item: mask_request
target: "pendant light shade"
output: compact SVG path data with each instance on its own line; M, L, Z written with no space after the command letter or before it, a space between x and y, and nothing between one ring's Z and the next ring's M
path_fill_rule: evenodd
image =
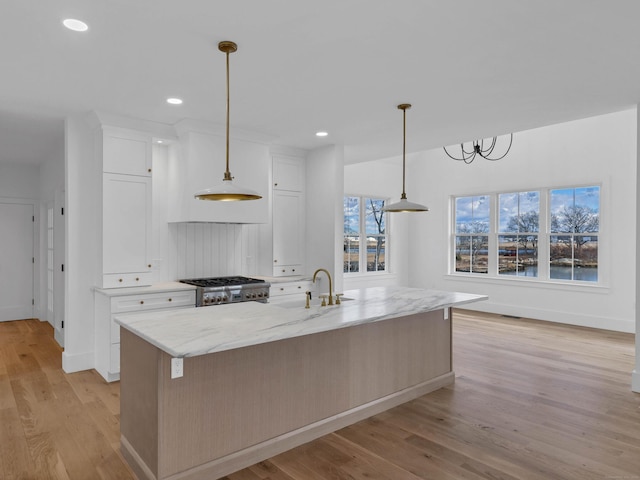
M403 167L402 178L403 180L402 187L401 201L384 206L381 211L394 213L397 212L422 212L430 210L426 206L408 201L405 190L406 162L406 110L412 107L410 104L400 104L397 108L403 111Z
M193 197L202 200L225 201L256 200L262 198L258 193L252 190L233 183L233 179L229 169L229 125L230 121L229 66L229 54L237 51L237 46L234 42L228 41L223 41L218 44L219 50L226 54L226 168L222 183L213 187L196 192Z

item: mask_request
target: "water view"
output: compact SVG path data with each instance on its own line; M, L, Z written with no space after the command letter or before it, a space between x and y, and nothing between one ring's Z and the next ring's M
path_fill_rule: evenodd
M573 280L578 281L597 282L598 278L598 268L583 268L577 267L573 270L574 276ZM567 280L572 280L572 268L569 266L560 266L550 265L550 279ZM538 268L536 264L531 266L521 267L521 271L507 271L499 273L502 275L506 275L526 277L538 277Z

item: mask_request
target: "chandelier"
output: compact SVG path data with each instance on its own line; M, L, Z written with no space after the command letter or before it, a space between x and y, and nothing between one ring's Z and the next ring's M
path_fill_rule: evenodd
M503 159L508 153L512 145L513 134L510 134L509 143L505 152L499 156L493 156L497 141L497 137L493 137L490 141L480 140L475 140L471 142L470 148L466 148L464 143L460 143L460 156L458 157L451 154L446 147L442 147L447 155L454 160L458 161L462 161L467 164L471 164L478 155L486 160L493 161L497 161Z

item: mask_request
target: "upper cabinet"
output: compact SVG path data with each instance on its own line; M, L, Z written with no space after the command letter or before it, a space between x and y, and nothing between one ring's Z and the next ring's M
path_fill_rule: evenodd
M151 165L152 157L150 136L131 131L108 127L103 127L103 145L102 149L103 171L104 172L143 176L151 176Z
M300 192L304 190L305 174L305 164L298 158L280 155L273 155L273 190Z
M265 223L269 221L269 178L271 159L268 146L262 137L253 140L250 136L231 138L229 147L230 171L236 183L256 191L264 198L257 200L233 202L226 202L199 200L194 198L194 192L222 183L225 170L226 140L223 132L190 123L176 126L180 141L170 147L169 158L169 222L255 223Z
M136 131L104 126L95 129L95 148L97 165L100 165L99 182L101 194L101 216L97 233L101 251L98 287L107 288L150 285L152 280L151 247L151 205L152 201L151 164L151 136Z

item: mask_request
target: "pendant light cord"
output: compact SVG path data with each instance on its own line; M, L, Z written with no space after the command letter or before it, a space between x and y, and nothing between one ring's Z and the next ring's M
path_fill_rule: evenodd
M229 170L229 136L230 114L230 90L229 83L230 85L229 74L229 51L226 51L226 117L226 170L224 176L224 181L231 181L232 179L231 174Z
M397 107L403 110L403 169L402 174L403 178L402 185L402 190L401 199L407 199L405 189L406 165L406 158L405 160L406 152L406 109L412 106L408 104L402 104Z

